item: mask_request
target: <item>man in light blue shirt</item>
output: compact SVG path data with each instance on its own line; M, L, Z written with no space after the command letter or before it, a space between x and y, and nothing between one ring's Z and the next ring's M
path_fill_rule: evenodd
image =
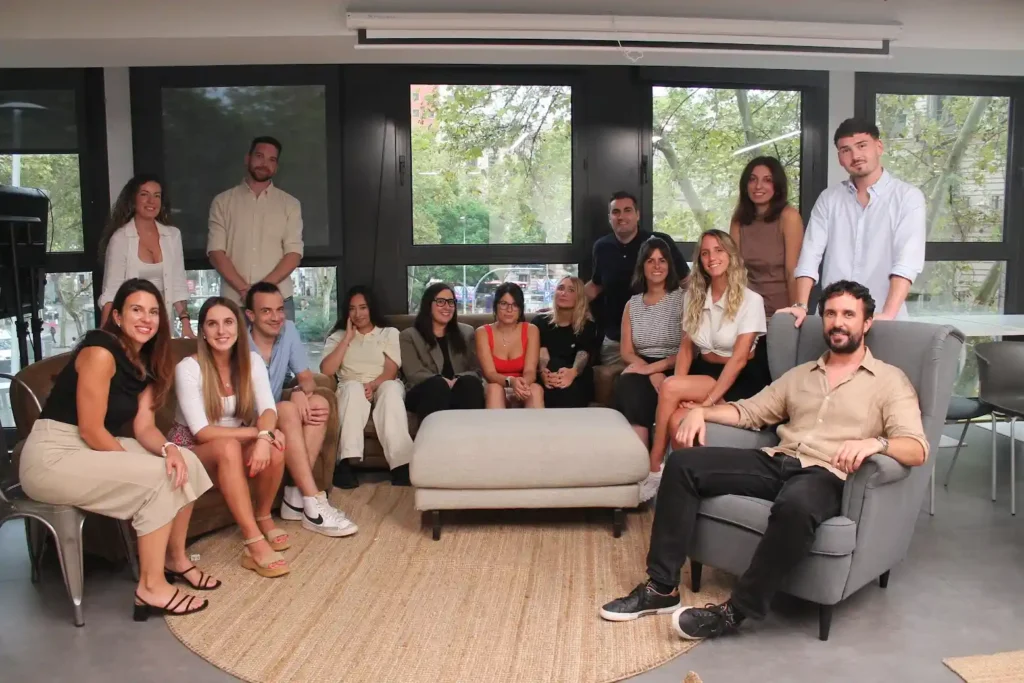
M890 175L881 164L883 146L877 126L869 121L848 118L837 128L834 137L839 162L850 175L849 179L827 189L819 197L812 211L795 271L797 296L791 307L781 310L794 314L798 327L806 315L809 296L821 266L821 287L842 280L856 281L865 285L875 300L884 303L874 320L907 318L905 302L913 282L924 268L926 236L926 203L923 193L917 188Z
M330 410L328 400L315 393L316 385L305 348L294 323L286 319L284 298L275 284L259 281L248 289L245 302L251 349L259 354L267 366L271 388L277 403L278 427L284 435L286 467L293 483L285 486L281 514L282 519L293 521L301 520L303 528L329 536L338 537L354 534L359 529L343 512L332 507L324 492L318 490L312 472L312 466L320 454L325 437ZM298 386L285 401L280 400L288 374L296 376Z

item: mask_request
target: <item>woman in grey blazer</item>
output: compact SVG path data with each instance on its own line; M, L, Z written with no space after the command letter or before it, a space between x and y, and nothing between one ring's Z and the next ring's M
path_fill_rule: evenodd
M413 327L403 330L399 336L403 373L407 389L406 406L422 420L432 412L451 409L482 409L484 405L484 389L474 348L474 331L471 326L457 323L457 303L453 289L445 283L436 283L425 289Z

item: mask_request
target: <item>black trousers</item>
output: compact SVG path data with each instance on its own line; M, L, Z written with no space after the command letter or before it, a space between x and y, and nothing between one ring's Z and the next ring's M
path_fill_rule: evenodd
M410 389L406 396L406 407L416 414L421 421L434 412L452 409L483 409L485 404L483 384L477 376L464 375L457 378L454 384L451 388L441 375L436 375Z
M565 388L557 389L544 388L544 403L546 408L571 408L588 407L594 396L593 369L588 366L581 371L571 385ZM557 368L552 370L557 371Z
M630 424L644 427L651 428L655 421L658 399L658 394L650 381L650 376L633 373L624 373L619 375L615 382L615 408L626 417ZM663 373L668 377L674 375L674 368L670 368ZM661 359L644 358L649 364Z
M824 467L802 467L798 459L783 455L771 456L759 450L709 447L673 451L667 461L660 486L647 561L649 577L658 583L674 586L679 585L681 569L690 549L697 521L698 508L702 498L731 494L755 497L774 502L767 527L747 570L740 578L731 599L743 614L758 619L765 617L771 599L789 573L809 552L817 529L824 521L840 513L844 482Z

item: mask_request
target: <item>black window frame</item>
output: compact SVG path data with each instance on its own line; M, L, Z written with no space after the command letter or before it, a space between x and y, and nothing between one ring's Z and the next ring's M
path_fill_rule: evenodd
M96 257L98 244L108 215L110 192L107 147L105 94L102 68L65 69L0 69L0 90L69 90L74 92L77 141L75 149L59 150L51 149L39 151L46 154L73 153L78 155L79 168L83 250L74 252L48 252L46 258L46 273L91 273L94 305L102 290L101 269ZM16 429L4 426L4 440L9 449L16 443ZM12 340L12 353L17 353L17 340ZM97 306L95 312L97 325L100 310Z
M855 115L874 121L878 94L893 94L1009 97L1010 101L1003 234L1002 242L927 242L925 262L957 261L1006 262L1004 314L1024 313L1024 254L1020 253L1024 245L1024 78L976 76L858 72L855 76Z
M331 190L342 186L342 139L341 124L342 100L341 69L335 65L261 65L207 67L132 67L129 71L134 166L137 171L144 169L155 170L165 177L162 113L162 89L167 88L181 88L318 85L325 87L327 163L327 224L328 244L305 250L301 267L340 267L343 254L342 234L343 216L342 192ZM187 249L184 256L186 270L212 270L205 250ZM282 163L299 163L285 157Z
M653 216L653 87L782 90L801 92L801 127L800 212L806 226L815 202L828 183L828 162L831 134L828 129L829 71L794 70L670 67L645 67L640 69L640 78L646 83L644 109L646 113L642 142L643 192L641 198L641 216ZM688 259L695 247L695 242L677 242ZM652 218L650 223L644 223L647 229L655 229ZM727 231L728 226L717 226Z
M579 133L576 118L580 78L578 69L562 67L511 68L491 67L431 67L413 66L396 70L393 85L402 88L405 95L403 112L394 112L396 144L398 169L396 173L398 209L404 220L399 221L395 233L402 270L400 274L404 299L408 299L407 269L412 266L498 264L520 265L539 264L576 264L581 271L593 243L581 226L578 185L582 176ZM562 243L506 244L449 244L427 245L414 243L413 215L411 126L412 120L409 92L412 85L449 85L566 86L571 88L570 114L572 118L571 146L572 150L570 212L572 223L570 242Z

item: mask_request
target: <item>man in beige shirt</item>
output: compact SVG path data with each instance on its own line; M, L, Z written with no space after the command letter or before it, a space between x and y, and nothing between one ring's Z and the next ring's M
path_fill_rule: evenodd
M746 617L764 618L771 598L794 567L809 553L819 524L840 513L845 476L857 471L865 459L880 452L909 467L924 464L928 453L916 391L902 371L874 358L863 341L871 326L875 303L866 287L843 279L824 289L819 305L828 352L816 361L797 366L750 399L704 408L695 406L677 428L676 444L702 446L674 453L667 462L660 487L647 562L649 579L624 597L603 605L601 617L614 621L631 620L643 615L673 612L673 627L682 638L697 640L735 631ZM749 566L726 603L707 607L679 607L678 583L694 532L701 499L726 494L743 495L773 501L769 522ZM752 429L778 424L779 446L761 450L703 446L706 421Z
M294 320L293 286L289 275L300 263L303 253L301 205L296 198L275 186L272 181L278 167L281 143L271 136L254 138L245 159L247 171L242 183L216 196L210 206L207 253L211 263L222 277L221 295L243 305L249 288L253 283L264 281L277 285L284 297L287 319Z

